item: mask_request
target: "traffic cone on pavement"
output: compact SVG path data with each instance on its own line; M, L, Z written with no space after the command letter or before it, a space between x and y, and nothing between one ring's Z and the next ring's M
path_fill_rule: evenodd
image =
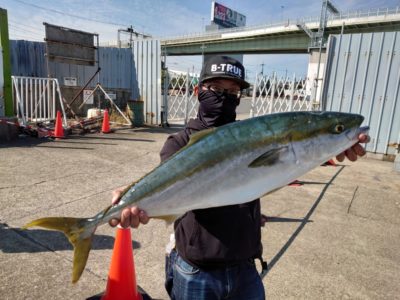
M104 112L104 114L102 126L102 133L109 133L111 132L109 122L109 117L108 110L107 108Z
M321 165L323 166L337 166L334 160L332 159L331 159L326 162Z
M61 114L60 111L57 111L55 126L54 135L55 138L64 138L64 130L62 124Z
M118 225L114 246L106 290L101 300L142 300L142 296L138 291L136 280L131 236L131 232L130 228L125 229L119 226Z

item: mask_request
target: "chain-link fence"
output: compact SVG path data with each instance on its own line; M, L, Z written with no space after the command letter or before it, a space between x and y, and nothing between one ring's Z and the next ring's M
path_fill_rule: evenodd
M187 73L174 71L168 71L166 81L167 79L167 84L164 84L164 92L167 96L168 114L168 122L182 122L186 123L190 118L194 118L197 114L198 103L197 98L195 94L195 88L198 84L199 78L198 74Z
M297 79L294 74L293 78L285 77L278 78L275 73L274 74L265 76L261 74L257 75L255 82L252 88L252 102L250 115L251 117L280 112L297 111L305 111L318 110L320 104L312 103L311 96L311 84L313 83L306 79L301 78Z
M278 78L275 73L271 75L257 75L254 85L246 93L252 95L251 109L249 113L251 117L280 112L297 111L309 111L321 109L319 103L313 103L311 98L312 82L303 78L296 78L295 74L292 78L286 77ZM199 80L199 75L186 72L169 71L165 73L164 95L166 95L168 118L168 122L177 123L186 123L190 118L194 118L197 114L198 104L197 97L195 94L195 88Z

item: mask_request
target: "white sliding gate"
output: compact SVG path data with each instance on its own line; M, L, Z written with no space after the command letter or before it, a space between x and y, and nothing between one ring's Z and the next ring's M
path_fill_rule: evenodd
M42 122L53 120L56 118L56 110L62 110L64 127L67 125L63 103L59 84L57 79L53 78L24 77L22 76L12 76L12 86L14 101L14 105L16 109L16 115L21 119L23 124Z

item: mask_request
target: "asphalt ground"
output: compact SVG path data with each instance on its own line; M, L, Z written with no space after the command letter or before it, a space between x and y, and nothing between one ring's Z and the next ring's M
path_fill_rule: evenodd
M77 284L71 284L72 248L62 233L35 228L25 231L18 229L32 219L50 216L90 217L110 204L112 190L128 184L144 175L159 164L158 153L168 135L180 128L165 129L154 127L121 130L111 134L89 134L56 141L23 137L11 143L0 144L0 299L85 299L104 291L112 252L115 230L107 225L98 228L85 271ZM336 166L319 167L299 179L304 185L286 187L262 199L262 212L270 218L262 232L265 259L269 262L270 270L263 279L268 299L400 299L400 173L393 170L393 163L364 158L354 163L347 161ZM154 299L168 299L164 289L164 273L165 251L173 227L152 219L149 224L132 231L135 264L138 284Z

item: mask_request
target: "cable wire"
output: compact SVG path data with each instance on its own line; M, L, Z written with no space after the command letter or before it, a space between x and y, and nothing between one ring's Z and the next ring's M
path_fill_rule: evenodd
M15 22L11 20L8 20L10 26L18 28L25 30L28 30L37 33L42 34L44 31L44 27L43 27L40 29L29 24L29 25L25 23L19 22ZM28 28L30 29L25 29Z
M105 24L110 25L121 26L128 27L128 25L119 23L109 22L102 21L85 17L67 13L53 9L44 7L34 4L25 2L21 0L13 0L20 3L26 5L40 9L63 15L70 16L70 17L82 19L88 21Z
M15 27L15 26L10 24L9 27L10 28L15 31L24 32L32 34L36 36L40 36L40 33L36 32L26 29L21 28L19 27ZM43 39L43 36L42 37Z

